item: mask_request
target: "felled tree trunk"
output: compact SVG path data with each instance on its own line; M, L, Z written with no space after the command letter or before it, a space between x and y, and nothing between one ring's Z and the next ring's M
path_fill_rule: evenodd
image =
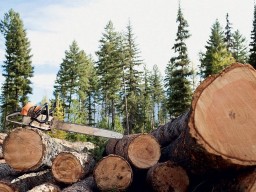
M107 146L106 152L110 152L123 157L131 164L137 168L141 169L145 169L149 168L157 163L160 157L160 146L157 141L152 135L148 134L136 134L132 135L127 135L125 136L121 139L116 142L114 140L110 140ZM113 149L110 148L112 147Z
M93 173L96 184L98 188L102 191L114 190L115 191L124 190L128 188L132 181L133 176L133 172L131 167L127 161L123 158L119 156L115 155L109 155L100 160L96 165Z
M93 143L89 142L82 142L76 141L78 142L72 142L61 139L56 138L52 138L55 142L60 143L62 145L66 146L66 147L74 150L78 152L89 152L87 151L91 150L95 148L95 146Z
M52 171L54 178L58 181L69 184L74 183L80 180L85 176L87 175L93 170L95 163L94 159L88 153L84 153L70 152L67 151L59 153L53 161L52 166Z
M0 181L0 191L11 192L26 192L36 186L46 182L52 182L53 180L53 178L50 170L46 170L44 171L35 173L31 173L23 175L13 180L6 180Z
M52 160L58 154L62 151L67 150L67 148L60 144L55 142L52 138L41 131L36 129L26 128L22 128L20 127L15 129L11 132L8 135L5 139L3 145L3 153L5 161L9 165L14 169L18 171L29 171L38 169L38 168L43 165L52 166Z
M147 180L148 184L152 187L153 191L170 192L178 191L181 192L186 192L188 188L189 184L189 179L187 174L185 170L181 167L176 165L169 161L163 163L159 163L155 165L148 170L147 176Z
M72 185L62 190L62 192L74 192L78 191L85 192L93 192L97 191L95 182L93 177L91 176L89 177L88 177L76 183L75 183Z
M21 173L16 171L9 166L9 165L5 163L1 163L0 166L0 179L3 179L9 176L16 176L21 174Z
M51 183L45 183L40 185L39 185L35 187L28 191L29 192L61 192L60 188L57 186Z
M166 146L162 151L164 159L169 159L180 164L188 170L195 174L204 172L210 168L217 169L226 168L234 165L247 166L256 165L256 138L255 140L256 131L255 127L256 123L256 72L250 65L240 64L236 63L215 76L211 76L201 83L194 93L191 109L187 112L165 125L160 127L152 133L156 137L163 147Z
M252 167L247 167L244 169L233 171L219 173L206 178L201 178L197 183L193 183L190 187L190 191L216 192L224 191L239 192L255 192L256 190L256 169Z
M0 145L0 159L3 159L3 156L2 145Z
M119 140L120 139L116 139L112 138L110 139L109 139L106 145L105 150L105 151L107 155L114 154L115 154L115 149L116 145Z

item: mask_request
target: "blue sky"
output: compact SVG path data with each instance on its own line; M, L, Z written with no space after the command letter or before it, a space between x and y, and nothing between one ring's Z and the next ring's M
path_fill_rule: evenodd
M79 47L96 59L95 53L98 49L100 39L108 21L112 20L114 26L117 31L125 31L129 20L131 21L138 46L141 52L141 56L150 71L153 65L157 64L163 76L164 70L173 53L171 48L175 40L177 29L177 25L176 20L179 0L32 0L0 0L0 20L11 8L19 13L24 24L31 46L33 56L32 61L35 71L33 79L33 95L29 98L34 102L39 102L43 96L52 97L53 86L59 66L65 54L73 40L77 41ZM226 14L229 13L229 18L234 31L237 29L246 37L248 45L250 41L250 35L252 28L254 0L181 0L181 5L184 16L188 23L191 36L187 43L190 60L196 65L198 65L198 52L203 51L210 34L210 28L217 18L224 29L226 23L225 20ZM0 35L0 65L3 64L5 51L3 35ZM0 75L0 83L4 80Z

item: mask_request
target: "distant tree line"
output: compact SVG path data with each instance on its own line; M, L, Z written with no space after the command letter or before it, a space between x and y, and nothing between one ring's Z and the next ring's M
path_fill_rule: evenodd
M251 32L251 41L248 47L245 37L237 30L233 30L228 13L226 17L226 25L223 29L218 20L213 23L210 35L205 47L205 51L199 53L200 59L196 69L189 59L186 42L191 36L188 23L183 14L181 7L179 5L177 16L177 32L170 59L167 63L164 75L160 74L158 67L154 66L152 71L147 70L145 63L141 57L131 22L127 26L125 32L116 31L113 24L110 20L105 27L96 52L97 60L79 48L78 42L73 41L67 50L59 68L54 86L54 98L49 102L56 103L55 116L66 121L100 127L118 131L127 134L141 132L148 132L160 125L179 115L189 108L193 91L197 84L209 75L215 74L232 63L236 62L245 63L249 62L252 66L256 68L256 7L254 7L254 15L253 28ZM0 30L5 40L6 53L5 60L2 65L4 81L2 85L0 101L1 127L4 132L12 129L14 125L5 122L6 115L20 109L29 99L29 94L32 94L31 79L34 73L30 44L22 21L18 13L11 9L0 22Z

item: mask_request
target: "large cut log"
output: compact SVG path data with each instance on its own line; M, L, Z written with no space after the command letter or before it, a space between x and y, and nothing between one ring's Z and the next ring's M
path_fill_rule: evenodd
M129 163L137 168L142 169L147 169L151 167L157 163L161 155L160 146L156 139L151 135L149 134L135 134L131 135L127 135L122 138L115 143L116 142L112 140L111 139L107 145L108 149L106 149L106 152L110 152L114 151L114 154L124 157ZM113 146L113 150L109 148Z
M93 173L97 187L102 191L114 190L115 191L124 190L128 188L132 181L133 175L132 169L128 162L123 158L119 156L115 155L109 155L100 160L96 165Z
M169 161L161 163L159 163L155 165L148 170L147 176L147 180L148 184L152 187L153 191L164 192L169 192L173 191L186 192L188 188L189 184L189 180L188 176L186 172L182 167L178 166L173 163Z
M89 176L91 177L88 177L80 181L75 183L68 187L62 190L62 192L96 192L97 190L97 189L93 176Z
M39 185L35 187L28 191L29 192L61 192L61 190L58 186L51 183L45 183L40 185Z
M193 97L191 109L187 112L163 126L160 127L152 133L158 140L162 146L167 146L162 151L163 157L179 163L188 170L194 173L199 172L203 173L210 168L218 169L225 168L235 165L245 166L256 165L256 131L255 127L256 123L256 71L249 65L236 63L222 71L220 74L206 78L195 91Z
M67 150L67 148L60 144L55 142L51 137L39 130L35 129L27 128L22 128L20 127L15 129L11 132L8 135L5 139L3 145L3 153L5 161L9 165L14 169L18 171L29 171L38 169L38 168L43 165L52 166L52 159L56 157L56 155L63 151Z
M90 173L93 169L95 164L95 162L92 156L87 153L70 152L66 151L58 154L52 163L52 171L54 178L58 181L69 184L74 183L80 180Z
M9 179L0 181L0 191L9 192L26 192L36 186L42 184L46 182L53 182L54 180L53 178L50 170L41 171L41 172L25 174L15 179L10 181L7 180Z

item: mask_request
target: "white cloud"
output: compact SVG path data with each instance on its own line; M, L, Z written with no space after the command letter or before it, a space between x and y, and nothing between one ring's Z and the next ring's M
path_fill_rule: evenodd
M37 74L31 79L33 83L33 92L34 94L30 97L32 101L36 102L40 102L41 99L45 96L47 96L49 99L52 98L53 88L54 83L56 78L56 74Z

